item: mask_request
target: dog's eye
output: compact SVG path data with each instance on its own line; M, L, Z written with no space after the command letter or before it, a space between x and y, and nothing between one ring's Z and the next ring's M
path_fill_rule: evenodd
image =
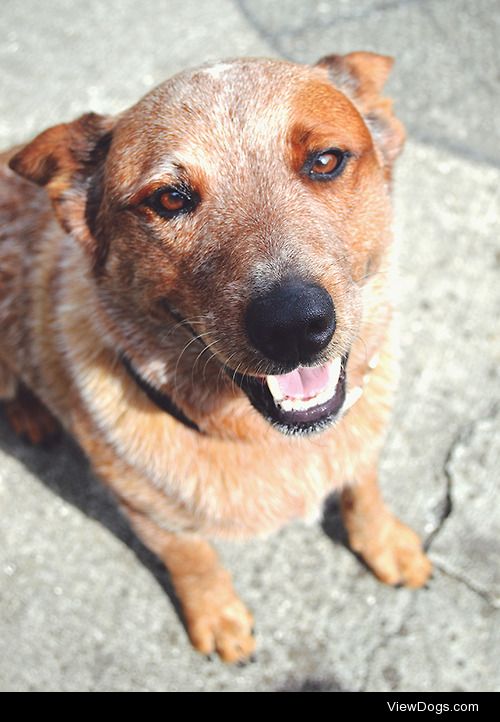
M338 176L344 169L350 154L337 148L332 148L312 154L308 159L304 167L304 171L312 180L330 180Z
M172 218L178 215L191 212L195 207L199 200L197 194L190 190L186 189L167 186L159 189L145 200L145 204L161 217Z

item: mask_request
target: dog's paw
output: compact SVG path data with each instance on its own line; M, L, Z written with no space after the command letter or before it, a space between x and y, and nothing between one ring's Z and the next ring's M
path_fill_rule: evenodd
M207 656L216 652L225 663L236 663L248 661L255 650L255 639L253 635L253 617L231 587L222 591L219 587L213 595L204 594L199 588L196 595L187 602L184 598L183 610L188 633L192 644L198 651Z
M392 515L388 514L375 535L372 529L367 529L366 535L358 529L358 534L350 537L350 545L355 552L360 555L379 580L390 585L401 585L413 588L422 587L430 577L432 570L432 563L423 550L421 540L415 532Z
M236 597L231 602L219 609L205 609L196 618L188 621L188 632L193 646L203 654L208 655L216 652L224 662L231 663L243 662L249 659L255 650L255 639L253 635L253 618L241 601Z
M13 430L17 435L30 443L35 445L48 444L57 438L60 430L59 423L42 403L27 390L21 388L14 399L4 402L5 413L8 421Z

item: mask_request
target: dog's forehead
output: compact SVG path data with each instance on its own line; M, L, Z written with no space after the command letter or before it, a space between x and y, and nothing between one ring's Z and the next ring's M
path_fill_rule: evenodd
M140 101L137 107L144 105L146 109L149 101L164 102L166 110L170 105L177 112L180 107L193 107L216 111L226 111L229 107L235 110L238 104L242 112L250 110L255 104L265 105L273 98L285 100L292 95L295 86L319 75L322 71L312 67L283 61L255 58L247 58L219 62L184 71L170 78L153 90Z
M152 178L173 166L198 167L208 173L216 172L221 161L231 155L238 164L244 163L245 158L259 154L267 155L278 152L287 142L295 128L306 134L311 129L324 128L334 130L336 140L347 145L369 135L363 120L350 100L329 81L326 71L322 68L264 59L246 59L218 63L183 72L164 82L123 115L116 130L112 163L117 160L125 162L120 148L126 149L126 162L131 175Z
M218 63L183 72L169 79L154 89L124 116L124 120L142 124L144 128L167 131L167 140L186 141L210 133L214 140L219 136L226 138L233 133L252 133L264 115L267 131L271 132L274 125L284 122L297 87L311 79L315 75L311 68L277 61L255 59L251 60L237 60Z

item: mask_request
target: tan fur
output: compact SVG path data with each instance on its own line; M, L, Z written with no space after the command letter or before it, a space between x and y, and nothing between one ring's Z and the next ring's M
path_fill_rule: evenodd
M349 482L356 485L344 494L344 513L353 545L382 580L414 586L424 583L431 569L417 538L386 511L376 491L376 466L388 421L397 369L391 307L391 212L389 185L393 163L405 136L381 91L391 60L365 53L328 57L313 68L269 60L243 60L181 74L161 85L118 119L89 115L46 131L28 145L1 157L0 296L0 398L12 400L17 390L28 386L81 445L101 478L112 488L140 537L169 566L193 644L205 654L215 649L227 662L242 659L252 652L251 620L205 538L242 538L268 533L293 520L317 515L325 495ZM248 301L288 274L302 273L322 283L334 300L338 325L322 362L349 351L348 388L363 387L363 395L333 427L315 436L292 438L272 428L222 369L222 363L245 374L274 373L246 339L242 319ZM196 213L166 221L141 204L156 188L187 179L202 199ZM335 146L350 148L354 159L334 184L310 184L300 172L309 151ZM143 378L164 391L202 432L193 431L153 404L125 370L118 353L125 353ZM188 322L206 345L201 347L172 310ZM368 363L377 353L380 360L374 369Z

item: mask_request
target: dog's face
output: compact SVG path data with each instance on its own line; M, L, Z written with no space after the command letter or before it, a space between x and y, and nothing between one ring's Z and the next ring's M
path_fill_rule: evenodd
M390 240L389 180L392 162L403 142L403 131L379 93L391 66L388 59L358 52L344 58L331 56L313 68L266 60L233 61L184 73L164 83L116 120L93 115L47 131L13 159L12 168L47 187L61 221L88 249L98 290L115 322L127 330L128 338L147 338L147 346L166 350L165 363L176 363L190 333L197 354L205 350L218 369L224 368L250 399L255 408L283 431L308 431L320 428L339 414L345 399L346 360L362 324L361 292L366 277L375 272Z

